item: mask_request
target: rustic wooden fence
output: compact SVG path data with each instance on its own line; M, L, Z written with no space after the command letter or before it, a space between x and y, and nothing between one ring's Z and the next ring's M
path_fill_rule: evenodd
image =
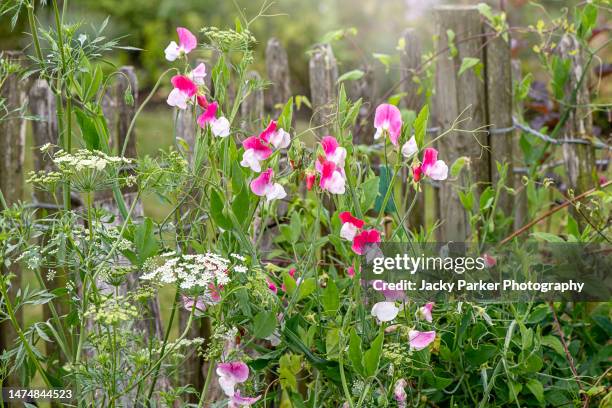
M514 214L516 228L526 223L526 199L519 169L525 165L519 160L518 142L521 132L528 131L550 143L562 145L565 166L571 187L578 193L594 187L594 147L611 149L607 146L594 146L588 139L592 126L590 114L582 111L590 101L586 81L579 87L561 140L550 140L514 120L513 85L512 76L520 75L519 61L511 61L509 44L489 30L475 7L441 6L434 9L436 31L439 39L435 53L441 57L437 59L435 79L435 96L432 102L429 135L433 137L449 127L466 108L468 120L461 125L463 129L483 129L478 133L453 132L435 143L441 156L449 165L462 155L470 159L456 183L439 183L432 203L422 195L409 218L408 227L417 231L429 219L441 219L438 239L462 241L470 234L468 216L458 197L458 189L467 188L469 183L478 182L481 190L498 179L496 162L508 164L510 176L506 184L518 192L513 197L505 191L498 206L509 216ZM9 110L23 107L28 98L30 112L39 119L32 122L34 147L58 141L55 99L45 81L22 82L15 77L7 81L1 91ZM266 78L272 85L263 92L253 92L242 107L240 127L267 114L274 117L291 95L288 58L280 40L273 38L268 41L266 49ZM328 43L314 46L309 63L310 99L312 106L314 132L319 136L327 134L333 116L338 87L338 67L332 48ZM0 124L0 186L8 205L24 199L25 119L17 116ZM121 146L135 111L123 101L123 92L129 83L133 91L139 90L133 67L124 67L120 70L125 74L104 98L104 112L111 127L114 146ZM411 79L422 70L421 40L415 30L408 29L403 33L405 48L401 51L400 88L406 94L401 103L404 108L418 111L426 101ZM385 98L375 94L376 87L371 69L365 66L365 76L351 86L349 94L365 101L354 134L356 143L373 144L373 111ZM574 38L567 36L560 44L560 52L572 61L573 70L568 85L568 93L576 88L582 68L582 55ZM191 383L198 388L203 384L203 362L194 352L181 370L181 384ZM192 146L195 139L192 111L186 110L179 113L176 127L178 135ZM149 303L150 322L139 327L154 336L161 336L162 330L158 303ZM463 58L478 58L483 64L482 78L472 70L458 74ZM10 326L1 325L0 330L0 349L6 349L16 337ZM32 197L35 206L53 211L50 199L45 193L36 191ZM193 327L192 336L210 337L210 323L205 320ZM49 165L37 149L32 149L35 170L48 169ZM118 215L111 198L100 194L99 203ZM129 157L137 157L136 138L132 135L126 153ZM455 32L454 55L449 52L448 30ZM9 52L4 56L17 61L23 58L21 53ZM127 190L123 192L128 203L135 198L134 191ZM17 276L13 288L18 287L20 274L15 265L13 269ZM251 72L248 77L255 79L263 77L261 73ZM179 325L184 326L187 317L181 313ZM138 205L135 215L143 215L142 206ZM64 284L58 280L55 285Z

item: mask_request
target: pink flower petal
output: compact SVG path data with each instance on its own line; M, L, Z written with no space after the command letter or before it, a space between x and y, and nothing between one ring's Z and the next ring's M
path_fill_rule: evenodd
M426 173L427 176L434 180L441 181L446 180L448 176L448 168L445 162L441 160L437 160L434 165L429 167L428 171Z
M185 93L176 88L169 93L167 100L168 105L182 109L187 109L187 102L189 98Z
M184 93L189 97L193 97L197 92L197 85L188 77L184 75L176 75L172 77L171 82L174 88L178 89Z
M180 55L180 49L177 43L173 41L171 41L165 50L165 58L169 61L175 61Z
M249 368L244 362L240 361L235 361L233 362L219 363L216 370L218 375L223 376L227 376L232 378L238 383L244 382L248 379L249 375Z
M409 333L409 338L410 348L414 350L421 350L425 348L435 340L436 335L436 331L431 331L423 332L415 330L411 330Z
M267 143L271 142L270 141L270 137L275 133L277 126L277 122L273 120L271 120L266 129L259 135L260 138Z
M423 175L423 173L422 166L418 165L414 165L412 169L413 174L413 178L415 182L419 182Z
M258 137L252 136L244 140L242 144L245 150L253 149L256 154L256 157L260 160L264 160L271 156L274 151Z
M306 176L306 186L308 191L311 191L316 179L316 175L313 173L307 173Z
M267 170L263 172L256 178L251 181L250 186L253 193L259 196L264 196L267 192L272 186L271 180L274 174L272 168L268 168Z
M432 316L432 311L435 304L432 302L428 302L423 306L419 309L419 316L428 322L431 323L433 319Z
M418 152L418 148L415 137L413 135L402 147L401 152L404 157L408 158L412 156Z
M208 104L206 110L198 117L197 122L200 127L203 128L205 127L207 123L212 122L215 118L216 120L216 113L218 108L218 104L217 102L213 102Z
M347 270L347 275L351 278L353 278L355 275L355 270L354 266L351 265Z
M350 223L354 225L354 226L358 228L362 228L364 224L364 221L353 216L350 212L346 211L339 214L339 217L343 224L344 223Z
M194 82L198 85L204 85L204 78L205 78L207 74L206 72L206 68L204 63L200 63L198 66L191 71L191 76Z
M245 397L241 396L239 391L235 391L237 392L232 396L230 403L231 405L232 403L234 407L245 406L250 406L258 401L261 397L262 396L252 397ZM229 406L232 407L232 405Z
M400 110L396 106L389 104L382 104L377 107L375 115L374 125L378 132L384 130L388 131L392 144L396 146L398 145L398 140L401 132L402 122Z
M352 248L355 253L359 255L363 255L368 245L375 244L380 242L380 235L378 231L374 229L370 230L363 230L360 234L356 235L353 241Z
M326 136L322 138L321 143L323 149L326 155L332 155L336 150L339 146L338 142L337 141L334 137L330 136Z
M426 175L428 171L430 167L431 167L436 163L437 159L438 152L436 149L432 148L426 148L424 151L423 161L422 164L422 169Z
M197 39L188 29L181 27L177 27L177 31L179 39L179 44L182 48L185 53L189 53L190 52L197 47Z

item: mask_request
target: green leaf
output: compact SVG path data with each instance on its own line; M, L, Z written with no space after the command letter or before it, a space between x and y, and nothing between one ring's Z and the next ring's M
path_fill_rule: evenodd
M249 222L250 204L250 198L249 189L244 185L240 192L234 199L232 203L232 211L234 215L243 227L245 227L247 222Z
M285 287L285 292L290 295L292 295L297 288L297 285L295 279L290 276L287 272L283 272L282 275L283 282Z
M453 30L449 29L448 28L446 32L447 38L448 46L451 58L452 57L456 57L458 53L458 49L456 47L455 42L455 38L456 36Z
M339 354L339 350L340 330L336 328L332 328L327 330L325 338L326 353L328 359L337 359Z
M254 317L253 322L253 336L259 339L264 339L269 336L273 333L277 325L276 314L271 311L265 311L259 313Z
M388 166L384 165L380 165L379 169L380 171L379 193L375 203L375 211L380 212L382 207L383 201L388 189L391 188L390 183L392 177L392 169ZM393 200L389 199L386 205L385 212L391 213L396 211L395 206Z
M429 114L428 105L424 105L417 116L413 124L415 136L415 140L419 148L423 147L426 135L427 129L427 125Z
M552 70L552 83L553 91L554 95L557 100L563 100L565 92L565 85L569 77L571 65L571 60L567 59L563 59L557 55L553 55L552 60L551 66Z
M361 209L364 214L371 209L377 199L379 192L379 184L380 178L377 176L373 176L363 182L361 187L362 191Z
M364 365L365 373L367 377L375 375L378 368L382 351L384 339L384 331L381 329L380 333L374 340L371 345L370 349L364 353Z
M460 68L458 72L458 76L460 76L465 72L468 70L473 68L476 75L480 77L480 72L482 68L482 64L479 58L468 57L464 57L461 64Z
M330 279L327 284L327 286L324 290L321 298L321 302L323 306L325 312L330 315L335 315L339 308L340 302L340 298L338 289L334 281Z
M292 213L289 226L290 237L290 242L294 244L298 242L301 236L302 224L300 214L298 211Z
M361 78L365 75L364 71L357 69L346 72L346 73L342 74L339 78L338 77L337 84L339 84L344 81L352 81L357 80Z
M497 346L486 344L476 348L468 346L465 351L464 355L467 362L474 367L479 367L493 357L497 352Z
M560 355L564 356L565 355L563 346L560 340L556 337L552 335L547 335L549 336L543 336L541 339L541 344L551 348Z
M547 242L556 243L560 243L565 242L562 238L556 235L550 233L542 232L534 232L530 235L534 237L534 238L543 240Z
M223 212L225 205L224 201L217 190L211 188L210 197L210 215L213 220L217 225L217 226L226 230L231 230L233 225L231 221Z
M365 371L362 358L363 358L362 344L361 337L358 336L355 329L353 327L350 332L349 346L348 351L348 356L356 372L357 372L363 376L365 376Z
M149 258L157 254L159 249L159 245L154 232L154 226L153 221L146 216L143 223L138 225L135 232L134 239L135 246L137 251L139 264L141 265Z
M480 3L476 6L480 14L486 18L487 20L492 21L494 18L491 7L488 4L484 3Z
M495 196L495 192L492 187L488 186L483 192L480 197L479 206L480 210L483 211L488 209L492 206Z
M535 396L538 401L542 404L545 402L544 395L544 390L543 386L540 381L538 381L534 379L531 379L525 384L531 393Z
M308 278L304 280L303 280L298 287L298 301L303 299L307 297L311 294L316 290L316 280L313 278Z
M389 72L391 63L392 62L392 58L390 55L381 53L373 53L372 56L385 66L386 73L387 72Z
M451 167L450 172L451 177L454 178L458 177L461 171L467 162L467 157L463 156L458 158L457 158Z
M81 131L82 137L88 150L101 150L101 144L94 120L86 113L80 109L75 107L74 110L76 118L77 123Z
M533 80L533 76L530 72L523 77L521 81L518 85L518 88L516 93L517 99L522 100L524 100L528 95Z
M279 127L289 132L292 126L293 108L293 97L290 97L286 104L285 104L279 117L278 122Z

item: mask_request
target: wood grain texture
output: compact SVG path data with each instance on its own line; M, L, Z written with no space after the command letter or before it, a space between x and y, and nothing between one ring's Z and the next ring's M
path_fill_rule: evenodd
M337 63L330 44L319 44L314 47L309 63L309 76L311 96L311 100L313 111L313 121L312 125L316 128L315 133L321 137L329 133L330 125L334 119L335 113L335 105L337 98L337 86L338 72Z
M265 109L275 117L279 114L291 95L290 82L290 73L287 53L279 39L273 37L268 40L265 56L267 75L270 85L265 94Z
M448 128L464 109L468 108L465 114L471 118L462 124L463 129L473 130L486 124L485 99L485 85L483 80L477 76L474 70L468 70L460 76L458 74L463 58L477 58L483 61L483 30L480 15L477 9L471 6L439 6L434 9L436 24L436 32L439 38L437 50L441 55L437 60L435 106L437 123L443 130ZM450 166L458 157L467 156L471 162L464 169L457 182L446 181L442 183L439 194L441 222L440 236L445 240L464 241L470 233L467 215L460 203L456 189L469 188L470 183L469 179L480 182L479 187L481 191L489 181L489 157L486 134L480 133L452 132L439 141L439 158L445 160ZM447 30L452 30L455 34L455 44L458 55L450 56ZM478 202L478 197L473 201Z
M571 61L569 77L566 83L565 94L568 99L575 91L576 97L575 101L566 100L566 104L573 105L569 108L569 115L563 130L563 139L582 139L589 141L592 137L593 128L588 85L588 72L580 83L584 70L584 54L576 38L572 35L566 34L562 38L559 44L559 51L562 58ZM568 143L563 145L563 155L570 188L574 190L574 194L579 194L597 185L597 178L595 164L595 151L593 145Z
M489 136L490 156L490 179L495 187L500 178L497 168L497 163L509 165L505 185L512 186L513 168L513 147L512 142L514 131L506 131L502 133L495 133L496 130L512 128L513 124L512 115L512 103L513 99L512 90L511 60L510 45L502 36L496 35L493 29L487 27L485 31L488 35L485 48L485 73L487 97L486 101L487 111L487 121L490 126L491 132ZM501 191L497 208L503 211L506 216L511 216L513 207L513 198L505 189Z
M26 103L26 96L24 86L25 82L20 79L18 74L11 74L5 81L0 91L0 98L4 99L7 116L2 112L3 118L0 122L0 189L8 206L23 200L25 128L22 109ZM0 323L0 352L12 348L18 336L9 321ZM21 285L21 271L19 264L15 263L8 268L0 266L2 274L11 273L15 275L11 280L11 285L9 289L9 297L14 298ZM4 53L4 58L13 63L24 64L24 55L20 52L9 51ZM14 373L4 380L0 379L3 387L17 387L21 386L18 373ZM20 325L23 320L23 311L20 309L15 311L16 318Z
M526 224L529 215L528 210L527 192L526 188L523 184L522 180L523 174L512 174L513 180L513 187L516 194L513 198L514 220L514 229L516 230ZM512 152L513 168L521 167L525 167L524 155L520 147L521 129L515 129L512 138ZM512 74L513 89L516 89L517 85L522 81L521 62L518 60L512 60L511 74ZM518 102L516 96L513 94L513 110L515 115L520 118L522 115L523 108L522 103Z

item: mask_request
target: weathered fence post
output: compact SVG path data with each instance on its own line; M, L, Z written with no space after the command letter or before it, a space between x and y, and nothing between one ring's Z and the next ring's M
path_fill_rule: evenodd
M346 90L351 100L356 101L361 98L362 102L353 132L353 144L363 144L370 143L374 133L370 114L375 94L375 90L374 72L369 66L365 65L361 68L364 73L363 77L351 82L350 87Z
M439 39L437 52L443 55L437 61L436 80L435 115L441 130L448 129L464 109L468 108L464 116L472 118L462 123L462 129L475 129L485 125L485 88L483 80L477 76L473 69L467 70L460 75L458 73L464 58L476 58L483 61L482 48L483 43L482 24L479 12L475 6L437 6L435 10L437 33ZM469 171L472 179L479 182L482 189L489 180L489 154L482 146L487 146L487 136L481 133L452 132L441 139L439 143L440 158L445 160L450 166L458 157L465 156L469 158L469 164L465 170ZM441 218L443 222L440 229L441 238L445 240L464 241L470 232L467 215L451 183L441 183L439 196ZM470 188L463 175L459 175L463 181L460 187ZM454 40L449 42L448 31L455 33Z
M584 140L584 144L575 142L563 144L563 155L570 188L573 190L573 194L577 195L590 189L597 185L597 179L595 163L595 150L593 145L589 143L589 139L592 135L592 118L590 105L590 98L588 86L588 72L585 72L584 57L583 51L574 35L566 34L562 38L559 44L559 51L562 58L571 61L569 76L565 89L565 95L571 96L575 94L575 100L566 100L565 109L569 109L569 114L563 130L563 139ZM583 217L579 216L573 206L570 211L578 223L585 225Z
M485 50L485 68L487 99L487 121L491 126L489 132L490 160L490 175L493 185L499 181L500 175L497 169L497 164L508 166L505 185L512 186L513 182L513 165L512 140L514 133L512 114L512 88L510 39L506 40L492 29L487 27L486 34L492 37L487 39ZM504 188L499 197L498 207L508 216L512 214L513 204L513 199Z
M265 109L275 117L279 114L285 104L291 96L290 83L290 77L288 59L286 51L283 47L278 39L273 37L268 40L265 57L266 61L267 73L268 79L271 83L269 88L265 93Z
M329 44L319 44L314 47L309 63L309 78L311 94L311 100L313 112L313 124L316 128L315 133L320 136L326 135L329 130L328 125L333 121L333 117L335 113L335 104L337 97L337 86L338 72L336 60L334 56L332 48Z
M260 88L251 90L249 94L245 97L240 106L240 114L241 128L245 131L253 131L266 125L261 123L264 115L264 91ZM261 77L257 71L249 71L246 75L246 80L250 82L261 83Z
M17 73L8 76L0 90L0 98L4 99L7 116L0 123L0 189L8 206L23 199L23 177L25 134L25 122L23 118L21 109L26 104L26 97L22 82ZM17 338L16 332L9 321L0 323L0 353L12 347ZM21 271L18 264L14 263L7 269L4 265L0 266L3 275L10 273L15 275L12 279L9 294L13 299L21 285ZM21 387L18 373L14 373L6 379L0 378L3 387ZM11 63L19 64L24 60L22 52L4 52L4 58ZM22 321L22 308L14 312L20 325Z
M29 110L37 119L31 121L33 141L34 170L48 172L54 170L53 162L39 148L47 144L56 145L59 139L55 96L46 80L39 79L34 82L29 91ZM55 212L53 195L41 189L34 189L34 199L39 207L37 215L44 217ZM48 275L53 269L45 269L41 274L45 280L47 290L52 291L58 288L65 287L66 278L60 274L51 273L55 276ZM67 304L61 300L44 306L43 311L44 320L47 321L53 318L52 305L58 316L63 315L67 308ZM62 367L65 360L55 342L45 342L47 354L57 361L56 367ZM50 372L57 372L56 368L49 366ZM48 240L50 236L42 236L41 241ZM47 153L53 154L53 150Z
M513 180L513 187L516 193L513 204L514 208L514 228L515 230L523 226L526 222L528 215L527 191L522 181L523 175L518 173L512 174ZM525 167L522 150L520 149L521 129L515 129L513 136L512 147L513 169L520 167ZM522 80L521 65L520 60L512 60L512 78L515 91ZM522 103L518 102L517 95L513 95L513 108L516 118L522 118Z
M421 58L422 52L421 41L414 28L408 28L403 32L404 48L401 54L401 75L402 91L406 94L402 100L404 107L418 114L425 102L425 97L424 92L419 92L419 86L413 79L417 72L421 64ZM405 181L403 185L404 196L408 196L408 203L412 202L414 194L417 194L416 201L414 206L409 216L407 227L416 230L425 225L425 192L417 193L408 181ZM403 180L409 180L409 175L404 168Z

